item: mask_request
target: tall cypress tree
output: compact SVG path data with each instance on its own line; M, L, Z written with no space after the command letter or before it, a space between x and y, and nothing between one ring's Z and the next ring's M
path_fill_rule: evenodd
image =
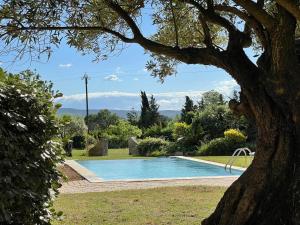
M150 119L151 125L156 124L158 124L160 121L160 116L158 110L159 110L159 106L156 102L156 100L153 95L152 95L150 99L150 109L149 111L150 115Z
M191 114L195 111L195 107L192 99L188 96L186 96L186 99L185 104L182 110L181 111L181 121L187 123L187 124L191 124L192 123L192 119L193 115Z
M160 116L158 111L159 107L159 106L156 102L156 101L153 95L150 98L150 102L145 91L141 91L141 99L142 103L141 108L141 113L139 121L139 127L142 128L147 128L155 124L158 124L160 119Z

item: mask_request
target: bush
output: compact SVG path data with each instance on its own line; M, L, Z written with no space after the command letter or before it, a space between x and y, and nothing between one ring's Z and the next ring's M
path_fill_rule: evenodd
M177 141L175 142L171 142L165 149L167 153L167 155L174 155L175 152L183 152L183 155L195 155L197 151L197 146L195 145L187 145L185 142L181 141Z
M189 136L191 132L191 126L183 122L176 122L175 125L173 133L173 135L176 140L182 138Z
M246 140L246 136L238 130L234 129L229 129L225 131L224 134L225 137L231 139L236 142L245 142Z
M169 142L165 140L158 138L152 138L148 137L140 141L137 148L138 148L139 155L145 156L149 156L155 151L163 151L168 144Z
M53 101L54 97L51 89L52 85L42 81L33 73L27 71L18 76L7 75L0 71L0 176L0 224L15 224L30 225L34 224L45 225L49 224L54 212L51 208L52 204L52 200L58 192L59 182L60 175L56 167L58 163L62 161L60 156L61 150L61 145L53 139L58 136L58 128Z
M149 128L144 130L143 135L143 137L147 137L164 138L166 140L170 141L174 140L173 135L173 127L170 125L164 128L163 129L161 125L154 125Z
M77 148L81 149L85 148L86 144L85 138L86 140L85 136L81 135L77 135L72 138L73 144L73 148Z
M167 151L163 149L164 150L159 151L157 150L151 153L149 156L154 157L167 156L168 155Z
M198 155L213 156L232 155L233 152L238 148L243 147L244 143L242 142L236 142L234 139L226 137L221 137L223 138L217 138L212 140L206 144L202 145L198 150Z
M124 120L120 120L114 125L110 125L104 132L109 142L109 147L112 148L123 148L128 146L128 139L131 137L137 137L141 136L142 132L137 126L131 125L128 121Z

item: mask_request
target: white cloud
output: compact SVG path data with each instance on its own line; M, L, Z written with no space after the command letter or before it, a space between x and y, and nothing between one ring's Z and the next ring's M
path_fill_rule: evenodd
M111 75L109 75L103 78L106 80L109 81L121 81L121 80L117 75L113 74Z
M69 68L72 67L72 64L70 63L66 64L59 64L59 67L65 68Z
M131 109L132 107L136 108L140 107L140 92L134 92L111 91L109 92L93 92L89 93L90 108L97 109L101 108L116 109ZM168 109L173 110L179 110L183 105L185 101L185 96L189 96L193 99L195 103L200 100L204 92L209 90L200 90L196 91L192 90L186 91L156 92L147 92L148 96L154 95L157 101L160 106L160 110L164 110ZM57 101L62 103L64 107L77 108L75 107L84 108L85 106L85 93L76 94L62 97ZM233 90L240 88L234 80L226 80L215 83L214 89L225 95L225 98L231 95ZM119 77L115 75L106 76L108 80L117 81L119 80Z
M129 109L133 107L139 107L140 103L140 93L138 92L135 93L129 92L111 91L113 92L97 92L89 93L89 99L91 103L91 108L96 108L99 106L93 106L93 104L105 104L109 105L108 108L112 109L121 108L125 109ZM151 93L147 93L148 96L153 95L157 99L157 103L160 105L160 109L164 110L165 109L180 109L184 103L185 99L185 96L190 96L193 100L197 101L201 98L203 91L187 91L185 92L169 92ZM80 94L76 94L67 96L64 96L57 101L60 102L66 107L71 107L74 105L78 105L78 103L84 103L85 99L85 94L84 93Z
M230 80L224 80L216 83L215 88L215 90L221 93L227 97L231 96L234 90L239 90L240 88L236 81L232 79Z
M137 78L132 79L135 81L136 81L140 80Z

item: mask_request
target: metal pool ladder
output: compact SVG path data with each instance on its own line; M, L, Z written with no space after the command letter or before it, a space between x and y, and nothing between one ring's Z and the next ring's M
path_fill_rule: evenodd
M252 152L249 148L239 148L235 150L231 157L228 161L225 166L225 170L229 169L230 173L231 173L232 166L235 161L238 155L239 157L241 153L243 153L245 157L245 163L246 165L247 157L247 152L249 156L254 156L254 153L256 152Z

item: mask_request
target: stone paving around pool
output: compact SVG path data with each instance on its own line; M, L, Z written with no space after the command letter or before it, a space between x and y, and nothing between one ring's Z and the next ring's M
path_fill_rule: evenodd
M168 180L146 181L120 181L104 182L92 183L86 180L71 181L64 183L60 189L60 193L77 193L98 192L117 191L121 190L140 189L156 188L161 187L184 186L193 186L197 185L210 186L222 186L227 187L231 185L238 177L223 177L221 178L210 178L184 179Z

